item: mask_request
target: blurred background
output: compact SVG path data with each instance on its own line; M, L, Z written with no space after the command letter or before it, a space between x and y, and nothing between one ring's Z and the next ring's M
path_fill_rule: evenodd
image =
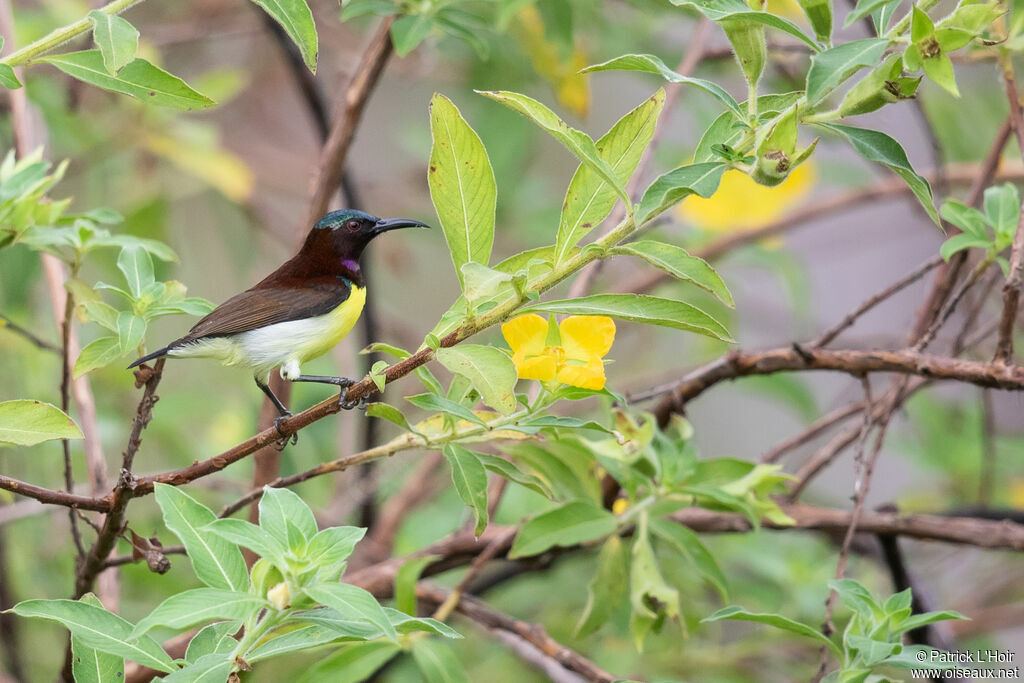
M196 113L154 108L74 82L44 64L26 72L27 93L50 160L72 159L66 177L51 195L74 197L73 208L111 207L125 215L124 231L167 241L181 262L157 265L157 279L176 279L215 304L256 282L291 254L309 226L302 223L321 140L285 55L256 6L239 0L190 0L139 5L126 16L142 31L141 54L185 79L220 106ZM450 97L485 141L499 186L495 259L551 241L575 160L524 119L472 90L519 90L550 105L571 124L597 137L662 83L653 76L618 73L577 74L578 68L630 52L655 54L675 66L687 49L698 22L666 1L540 1L461 3L479 21L461 38L436 28L409 55L393 57L369 103L346 167L363 209L380 216L405 216L436 224L427 189L428 101L435 90ZM812 338L871 294L935 255L944 237L907 195L795 222L785 235L733 249L715 262L737 300L735 312L700 294L695 299L727 324L743 349L772 348ZM653 680L807 680L817 666L812 647L773 632L733 625L697 626L699 619L721 606L718 597L681 567L668 578L681 588L689 635L669 627L638 655L628 635L628 613L581 642L572 638L594 557L578 554L496 588L487 597L498 608L537 623L605 668ZM879 462L867 507L895 503L904 512L944 512L975 504L1024 509L1024 396L937 385L917 394L897 416ZM957 62L962 97L956 101L927 81L917 99L857 120L899 138L919 173L944 167L949 182L935 184L936 196L960 196L1008 112L994 62ZM169 361L136 470L144 474L179 467L222 451L254 433L261 397L246 373L208 361ZM687 407L702 456L754 459L819 416L862 395L857 379L804 373L747 379L717 386ZM908 567L932 608L957 609L974 619L947 626L959 649L994 647L1024 653L1024 558L1017 554L903 540ZM711 202L686 203L656 230L668 240L695 249L725 235L785 219L804 208L888 177L826 138L812 159L780 187L769 190L729 178ZM835 563L835 543L816 533L764 532L705 538L732 583L731 602L817 624ZM440 231L408 231L374 242L368 257L378 340L415 349L459 292ZM5 583L15 599L64 596L72 587L67 514L0 494ZM608 370L610 388L628 395L672 379L728 350L724 344L700 337L621 323ZM385 501L422 472L420 453L384 461L369 480L352 471L296 487L328 524L353 523L366 494ZM0 313L51 342L58 338L37 254L17 246L0 251ZM320 35L318 82L330 102L336 102L378 18L347 17L335 1L311 2ZM0 400L25 396L59 404L60 360L0 327ZM645 179L687 161L720 105L696 90L683 89ZM111 475L137 401L131 374L118 363L90 374ZM457 529L465 513L442 468L422 480L438 492L405 521L396 538L395 553L408 553ZM355 410L304 429L299 445L282 452L284 475L357 450L365 416ZM931 280L927 277L867 315L840 343L843 348L900 347ZM131 620L196 580L181 557L172 557L173 570L161 577L133 564L123 570L121 613ZM472 680L545 680L489 638L466 624L457 650ZM20 46L89 10L80 0L19 0L13 8ZM43 485L60 486L60 447L0 450L0 472ZM29 680L51 680L64 631L41 622L22 621ZM848 508L854 476L849 450L803 494L806 502ZM713 30L698 75L716 80L742 100L746 87L720 31ZM214 510L250 488L251 458L190 488ZM331 354L303 369L312 374L359 375L362 335L354 333ZM782 45L769 72L776 92L800 89L806 55ZM619 291L652 275L639 260L619 259L602 270L594 291ZM497 523L512 523L548 503L514 486L498 509ZM886 570L872 557L855 557L850 573L878 592L892 590ZM174 315L152 324L146 339L151 349L183 334L195 320ZM133 528L146 535L162 530L154 501L147 497L132 504ZM310 656L272 662L252 679L270 682L313 661ZM114 254L98 254L81 275L89 282L115 278ZM291 406L302 409L328 396L326 387L296 386ZM417 680L415 668L400 660L377 677L384 681ZM417 391L412 376L386 388L390 403ZM1024 176L1012 141L1002 168L1008 179ZM785 462L791 472L825 437L794 451ZM0 124L5 149L13 147L9 118L3 114ZM102 333L94 323L80 328L83 344ZM671 281L656 285L663 294L685 286ZM860 38L864 27L854 24L844 35ZM482 341L501 343L493 330Z

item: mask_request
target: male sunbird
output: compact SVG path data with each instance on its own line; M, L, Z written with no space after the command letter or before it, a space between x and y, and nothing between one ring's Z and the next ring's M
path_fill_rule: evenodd
M340 387L339 404L349 410L356 405L346 401L347 390L355 381L342 377L302 375L301 364L324 355L348 334L360 316L366 298L365 281L359 262L363 249L377 236L392 229L430 226L414 220L402 218L382 219L360 211L346 209L331 212L314 224L299 253L253 287L229 299L200 320L187 334L164 347L133 362L129 368L162 356L189 358L213 358L229 366L242 366L251 370L257 385L280 411L276 424L291 414L268 386L269 372L279 367L282 378L289 381L331 384Z

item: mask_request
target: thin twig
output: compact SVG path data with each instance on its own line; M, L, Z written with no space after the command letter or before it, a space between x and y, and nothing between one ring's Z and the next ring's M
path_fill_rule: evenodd
M0 314L0 329L6 329L21 336L40 349L60 354L62 349L39 337L29 330L15 323L12 319L5 315Z
M776 463L787 453L806 444L819 436L832 427L864 410L864 402L852 402L845 406L834 410L811 423L804 431L780 443L765 453L759 460L763 463Z

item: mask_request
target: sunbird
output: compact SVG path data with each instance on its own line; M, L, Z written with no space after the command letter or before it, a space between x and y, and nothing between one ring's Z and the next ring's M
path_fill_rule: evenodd
M163 356L178 358L213 358L228 366L243 366L253 372L255 382L280 412L275 425L291 414L268 385L270 372L279 367L282 379L294 382L309 382L330 384L340 387L339 404L347 410L357 405L346 400L348 388L356 382L350 378L301 374L301 365L323 355L345 338L360 316L366 300L365 280L358 261L369 242L382 233L399 228L431 227L418 221L404 218L382 219L357 210L345 209L328 213L313 226L297 254L253 287L229 299L200 320L187 334L156 351L134 361L129 368Z

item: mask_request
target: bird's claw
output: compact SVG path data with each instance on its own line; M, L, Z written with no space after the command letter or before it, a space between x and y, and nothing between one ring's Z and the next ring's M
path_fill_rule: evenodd
M281 451L287 446L290 440L292 445L296 445L298 440L298 436L297 432L289 435L284 432L281 427L281 423L286 419L292 417L291 411L286 411L274 419L274 426L281 438L274 442L276 450Z
M339 396L339 400L338 404L341 409L347 410L351 410L358 407L359 409L364 410L368 400L368 394L359 399L354 401L347 401L347 395L350 387L356 383L354 381L350 381L350 383L342 387Z

